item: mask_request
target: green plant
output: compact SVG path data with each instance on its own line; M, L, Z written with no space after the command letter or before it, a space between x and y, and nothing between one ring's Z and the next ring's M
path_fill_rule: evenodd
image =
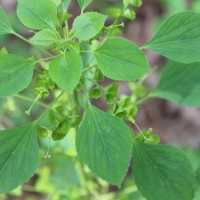
M7 19L2 7L0 7L0 34L12 34L38 49L38 53L29 59L25 59L8 53L4 47L0 53L0 96L5 97L16 94L28 87L32 81L36 98L26 114L31 116L31 111L35 103L44 104L40 101L53 95L55 99L42 114L30 123L13 129L4 130L0 132L0 192L5 193L26 182L34 174L39 162L38 138L46 137L58 141L64 139L68 134L72 134L69 129L73 128L76 135L76 146L78 157L84 163L98 176L109 183L120 187L128 170L133 155L133 174L136 185L143 196L148 200L193 200L197 184L195 174L189 161L183 151L175 147L159 144L159 137L153 133L151 129L141 131L134 119L137 113L137 107L143 102L153 97L160 97L182 105L200 107L200 59L199 55L200 35L200 14L192 12L182 12L172 16L164 23L152 39L140 48L132 42L117 36L123 17L133 20L136 16L132 8L142 5L141 0L123 0L123 9L115 8L109 8L109 13L114 19L113 25L105 26L106 16L96 12L84 12L84 9L93 1L89 0L77 0L82 13L76 18L70 31L67 21L72 16L66 12L70 1L41 0L36 2L32 0L18 0L17 14L21 22L29 28L38 30L31 39L26 39L13 30ZM152 72L144 53L143 49L153 50L171 60L167 65L162 73L160 82L154 90L150 91L145 87L144 80L147 74ZM128 81L135 92L130 96L119 98L117 81ZM110 107L110 112L102 111L91 103L92 98L97 99L104 95ZM104 80L104 76L114 80L113 84L103 88L100 82ZM137 136L125 122L129 122L135 125L140 132ZM49 150L44 158L50 158Z

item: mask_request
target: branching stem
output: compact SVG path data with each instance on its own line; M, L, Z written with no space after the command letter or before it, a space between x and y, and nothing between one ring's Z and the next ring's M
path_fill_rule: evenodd
M28 40L19 34L15 32L13 32L14 35L25 42L35 47L44 53L50 56L54 55L50 53L44 49L40 47L39 46L32 43Z

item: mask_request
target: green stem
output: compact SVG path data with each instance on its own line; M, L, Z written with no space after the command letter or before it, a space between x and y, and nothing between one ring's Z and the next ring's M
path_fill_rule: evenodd
M35 47L44 53L49 55L50 56L54 55L50 53L44 49L32 43L28 40L19 34L15 32L13 32L14 35L25 42Z
M13 96L15 97L26 101L33 102L34 102L34 100L28 97L18 94L17 94L15 95ZM45 104L41 102L36 101L38 102L35 103L45 108L49 107Z
M83 72L87 71L95 67L96 66L90 66L85 68L81 71Z
M64 91L60 93L51 104L45 111L43 114L42 112L42 115L34 122L37 123L49 112L56 103L61 97L65 92L66 91Z
M137 101L136 101L135 105L138 105L143 104L143 103L151 98L151 93L148 93L147 95Z
M80 83L83 91L83 93L86 99L88 106L92 105L91 104L90 99L87 93L86 92L86 91L82 83Z
M60 40L62 40L62 38L55 28L53 26L52 28L53 30Z
M106 89L102 87L99 83L94 80L87 77L84 77L95 85L99 87L100 87L103 92L107 92L104 90Z
M80 51L80 53L92 53L94 51L86 51L82 50L84 51Z
M37 95L37 96L33 102L28 110L24 112L28 115L30 115L31 111L33 107L36 103L37 102L37 100L38 102L41 97L41 95Z
M35 62L36 63L42 62L43 61L50 60L56 57L57 56L52 56L47 58L41 59Z
M105 37L101 45L102 46L110 36L112 33L113 29L111 29ZM116 19L112 25L113 26L117 25L117 22L118 24L123 16L121 16L117 19Z
M147 139L145 135L143 133L139 126L138 126L136 122L132 122L138 130L145 140Z

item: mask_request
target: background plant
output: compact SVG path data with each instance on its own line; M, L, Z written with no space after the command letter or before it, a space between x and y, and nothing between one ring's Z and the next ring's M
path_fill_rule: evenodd
M151 97L161 97L171 101L189 106L199 106L198 92L199 86L198 64L199 60L198 51L199 34L198 25L200 17L198 13L188 12L179 13L169 18L161 27L152 39L140 48L133 43L125 39L116 37L120 32L118 27L123 26L122 17L126 17L133 20L135 16L132 6L141 6L141 1L123 1L124 9L110 8L109 13L115 19L112 25L104 26L107 16L94 12L84 12L85 8L91 1L78 1L81 9L81 15L74 19L72 29L69 28L66 22L71 16L65 12L68 6L68 1L59 2L49 1L41 1L37 4L30 0L19 0L17 11L18 16L22 23L32 29L40 30L31 38L26 39L14 31L1 8L1 18L0 34L13 34L38 49L32 58L26 59L7 53L6 49L1 49L0 62L0 96L5 97L16 94L29 86L36 95L35 100L25 114L32 115L31 111L36 103L46 107L40 100L53 96L56 98L39 117L35 116L31 123L1 132L0 139L1 144L0 187L1 193L5 193L26 182L33 174L38 165L39 153L37 137L47 137L47 140L61 140L66 137L74 137L76 141L77 156L75 151L67 152L69 158L62 155L61 160L66 159L67 166L63 166L63 170L67 169L74 170L77 164L84 175L86 167L82 163L86 164L96 175L110 183L120 187L129 166L132 155L134 156L133 172L135 182L139 190L146 199L193 199L196 186L196 179L192 167L183 152L175 147L159 144L159 137L153 134L151 129L141 131L134 119L139 104ZM171 60L164 70L159 85L152 91L148 91L143 82L146 74L150 73L151 69L142 49L148 49L153 50ZM131 97L119 97L118 92L118 85L116 81L130 81L134 92ZM91 99L100 98L104 94L105 100L110 105L108 113L100 110L91 103ZM123 121L133 123L140 131L140 135L135 135ZM114 80L113 84L106 87L101 86L104 76ZM93 194L86 183L85 190L82 195L92 199ZM52 158L49 149L42 155L46 158ZM58 148L58 152L63 154L62 148ZM157 191L157 184L161 186ZM76 181L74 185L80 185ZM73 177L78 175L74 172ZM63 163L57 166L62 167ZM33 70L35 75L33 79Z

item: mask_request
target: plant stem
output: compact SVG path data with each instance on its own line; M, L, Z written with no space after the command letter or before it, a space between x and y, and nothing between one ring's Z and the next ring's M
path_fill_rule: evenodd
M32 43L28 40L19 34L15 32L13 32L14 35L25 42L37 48L44 53L49 55L50 56L54 55L50 53L44 49Z
M95 85L99 87L100 87L103 92L107 92L104 90L106 89L102 87L99 83L92 79L87 77L84 77Z
M143 103L149 99L151 98L151 93L150 93L146 95L142 98L137 101L136 101L135 105L139 105Z
M143 133L139 126L138 126L136 122L132 122L139 131L141 135L142 135L145 140L146 138L146 137Z
M50 60L56 57L57 56L52 56L47 58L41 59L35 62L37 63L48 60Z
M37 95L37 96L33 102L32 103L29 109L26 111L24 112L28 115L30 115L31 111L33 107L36 103L37 102L37 100L38 102L41 97L41 95Z
M61 97L65 92L66 91L64 91L60 93L50 105L44 112L45 113L42 113L40 117L34 122L37 123L50 111L55 104Z
M105 37L101 45L102 46L110 36L112 33L113 29L111 29ZM119 16L119 18L115 20L113 24L111 25L113 26L117 25L117 22L118 24L123 16ZM124 10L123 11L124 13ZM123 26L124 26L124 25L123 24Z
M80 53L92 53L94 51L86 51L82 50L84 51L80 51Z
M95 67L96 66L90 66L85 68L81 71L83 72L87 71Z
M34 100L28 97L18 94L14 95L14 97L27 101L32 102L33 102L35 101ZM38 102L35 102L35 103L45 108L49 107L45 104L41 102L36 101Z
M134 122L133 123L137 129L138 129L141 134L142 132L140 128L137 124L138 123Z

